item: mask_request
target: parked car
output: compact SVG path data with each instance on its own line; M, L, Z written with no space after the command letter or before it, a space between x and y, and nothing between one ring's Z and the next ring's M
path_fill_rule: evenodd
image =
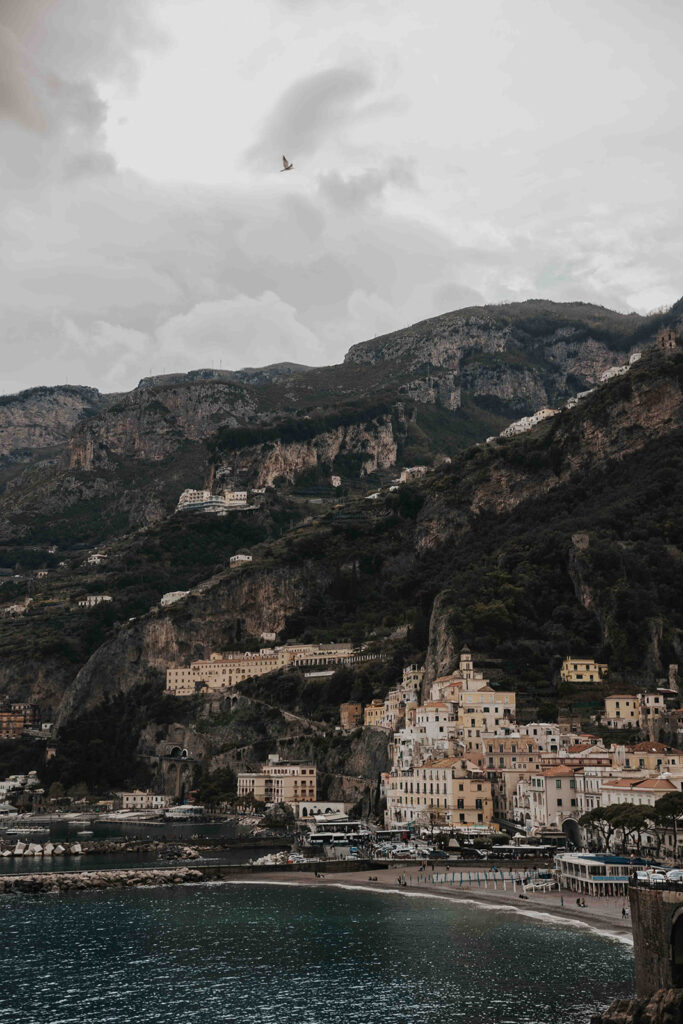
M683 869L676 868L670 870L666 872L666 877L668 881L679 882L683 882Z

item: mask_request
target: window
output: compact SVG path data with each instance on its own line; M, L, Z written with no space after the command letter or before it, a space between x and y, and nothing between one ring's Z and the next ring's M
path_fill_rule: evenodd
M562 800L563 799L559 798L557 800L557 806L560 807L562 806Z
M562 787L562 783L561 779L556 779L556 789L561 789Z

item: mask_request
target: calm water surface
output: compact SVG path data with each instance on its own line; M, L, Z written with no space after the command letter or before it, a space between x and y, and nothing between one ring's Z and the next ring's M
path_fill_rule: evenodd
M222 884L38 897L0 896L0 1023L27 1024L214 1024L221 1021L248 1024L535 1024L588 1024L591 1012L632 990L632 950L619 942L584 929L548 925L510 913L442 901L335 888Z

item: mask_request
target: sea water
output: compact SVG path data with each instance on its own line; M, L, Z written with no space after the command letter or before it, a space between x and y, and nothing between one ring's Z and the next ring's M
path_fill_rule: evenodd
M194 886L35 896L0 896L0 1023L24 1024L318 1024L588 1024L591 1013L633 990L633 950L622 942L589 929L550 923L485 906L332 886L210 884Z

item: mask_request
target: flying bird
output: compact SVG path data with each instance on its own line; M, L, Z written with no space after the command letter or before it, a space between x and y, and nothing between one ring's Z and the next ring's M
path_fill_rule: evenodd
M292 170L294 165L287 160L286 156L283 155L282 159L283 163L283 169L282 167L281 172Z

